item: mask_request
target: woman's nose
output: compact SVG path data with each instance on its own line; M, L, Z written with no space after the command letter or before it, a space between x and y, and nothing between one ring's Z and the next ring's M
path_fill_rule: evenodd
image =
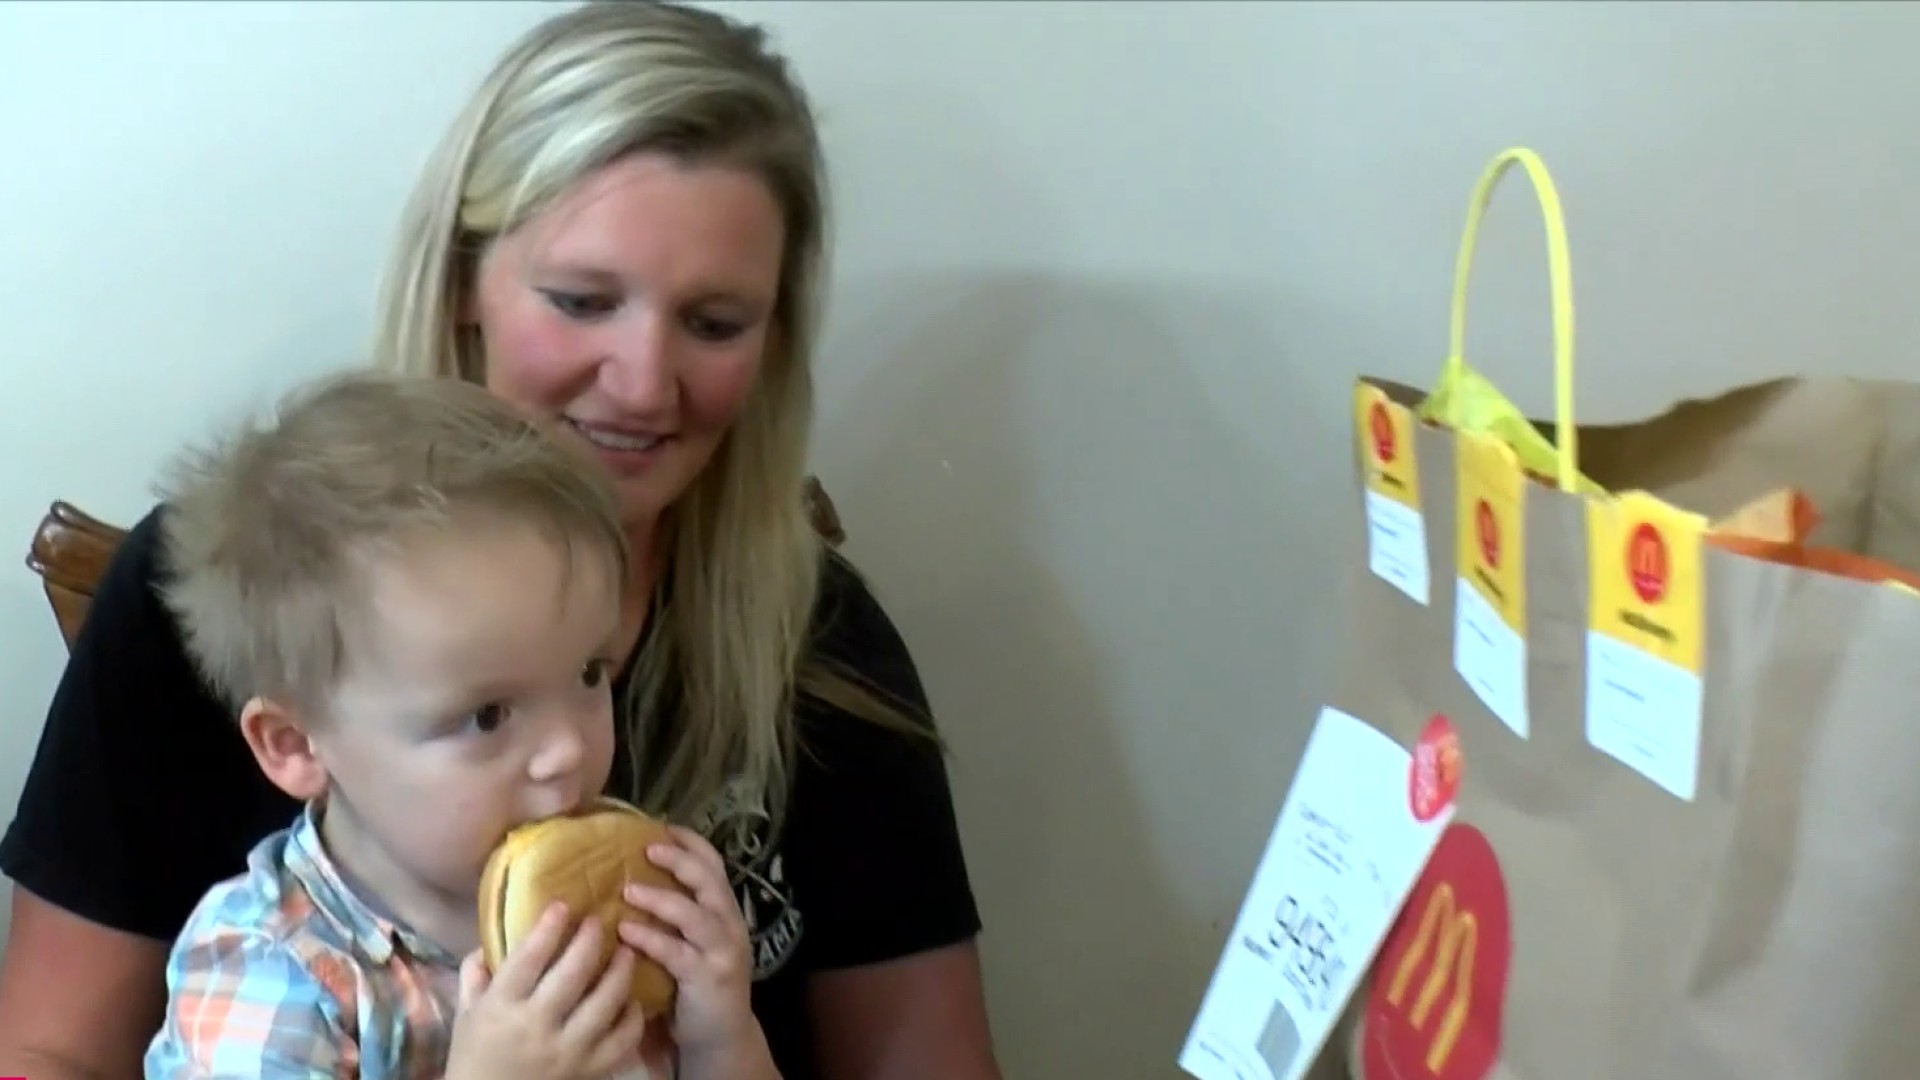
M621 328L610 342L598 374L599 388L611 403L626 413L641 417L671 412L677 403L678 381L670 322L666 317L648 316Z

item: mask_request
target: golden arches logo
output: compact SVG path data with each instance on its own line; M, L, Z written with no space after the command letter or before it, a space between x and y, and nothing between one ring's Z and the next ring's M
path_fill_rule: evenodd
M1369 428L1375 454L1378 461L1384 466L1393 463L1397 455L1397 443L1394 423L1386 405L1376 400L1369 409Z
M1486 1080L1499 1059L1511 954L1510 918L1504 878L1490 844L1477 828L1457 821L1449 825L1383 946L1365 1010L1361 1052L1363 1080L1403 1080L1423 1076L1440 1080Z
M1490 569L1499 569L1501 552L1501 539L1499 522L1489 502L1485 498L1478 500L1475 509L1475 529L1483 564Z
M1432 892L1419 921L1417 933L1398 964L1387 995L1388 1003L1404 1009L1409 985L1431 950L1433 958L1419 995L1406 1015L1416 1030L1425 1029L1437 1000L1450 983L1452 990L1446 1009L1433 1033L1426 1058L1428 1070L1438 1075L1450 1058L1471 1010L1473 962L1477 945L1477 920L1472 912L1458 910L1453 886L1443 883Z
M1633 590L1643 603L1656 604L1664 597L1670 571L1669 554L1664 539L1651 523L1643 522L1630 534L1627 553L1628 575Z

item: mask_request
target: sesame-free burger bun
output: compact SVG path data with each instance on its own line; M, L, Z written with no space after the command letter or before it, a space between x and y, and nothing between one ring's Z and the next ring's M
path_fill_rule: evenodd
M666 824L617 799L603 797L574 812L531 822L514 829L499 843L486 864L479 888L479 928L483 954L489 969L497 971L504 957L529 933L547 907L557 900L567 905L570 932L586 917L602 919L601 964L609 962L620 943L615 931L621 921L639 921L667 929L658 919L628 903L621 894L626 883L635 882L687 892L676 878L647 859L648 846L672 840ZM665 969L643 955L636 954L631 996L649 1019L671 1012L677 987Z

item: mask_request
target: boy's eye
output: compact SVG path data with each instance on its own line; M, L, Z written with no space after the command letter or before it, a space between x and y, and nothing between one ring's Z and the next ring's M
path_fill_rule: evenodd
M603 685L607 680L610 664L604 660L594 660L585 665L581 672L580 678L583 686L589 689L596 689Z
M469 723L474 729L483 734L489 734L497 730L507 720L508 712L504 705L497 703L488 703L475 710L467 719Z

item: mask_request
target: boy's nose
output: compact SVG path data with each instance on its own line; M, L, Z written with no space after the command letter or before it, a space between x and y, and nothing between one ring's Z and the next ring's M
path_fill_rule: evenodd
M585 741L573 724L559 723L554 724L529 762L529 777L537 783L545 784L568 777L579 770L584 756Z

